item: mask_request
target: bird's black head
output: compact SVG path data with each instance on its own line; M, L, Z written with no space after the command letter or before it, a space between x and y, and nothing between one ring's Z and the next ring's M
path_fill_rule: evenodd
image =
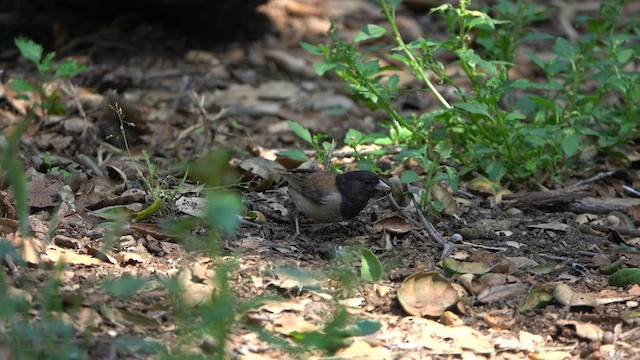
M345 219L349 219L355 216L365 207L369 200L377 190L388 190L389 186L382 182L379 176L368 171L355 171L336 176L336 185L342 198L340 209L342 215Z

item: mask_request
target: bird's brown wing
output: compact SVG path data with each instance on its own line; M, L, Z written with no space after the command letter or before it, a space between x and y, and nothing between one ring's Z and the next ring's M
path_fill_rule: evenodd
M338 190L335 187L335 174L321 171L309 172L311 171L295 171L283 175L288 184L290 191L296 191L309 200L321 204L327 204L332 195Z

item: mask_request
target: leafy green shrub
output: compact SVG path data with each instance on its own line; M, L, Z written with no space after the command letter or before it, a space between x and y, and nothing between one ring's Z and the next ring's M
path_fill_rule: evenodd
M636 126L638 110L638 74L623 69L638 58L638 22L617 25L624 3L611 0L603 2L599 19L580 18L579 23L588 25L588 33L573 43L559 37L555 42L555 58L549 61L540 60L533 54L529 55L546 75L546 82L538 83L525 79L511 79L509 75L516 54L524 42L550 38L550 35L531 33L528 25L545 18L544 9L537 5L500 0L494 8L496 20L485 12L470 9L471 0L462 0L457 8L447 4L431 9L431 14L440 13L448 26L448 37L443 40L422 38L406 43L396 25L396 10L401 0L379 0L390 29L371 24L364 27L350 43L340 39L336 28L332 27L329 33L333 44L301 44L305 49L324 58L323 62L315 64L316 72L321 75L330 70L346 82L350 94L387 113L388 134L385 140L378 139L377 143L398 145L411 152L403 155L421 154L424 163L444 161L448 154L461 165L463 174L476 170L484 171L493 181L504 178L525 179L544 171L557 179L561 168L576 168L581 148L591 145L600 150L610 151L638 138L638 132L629 131ZM399 96L410 91L429 91L441 106L422 114L402 115L395 104ZM397 74L388 75L390 70L406 72L423 84L422 88L400 88ZM454 88L454 95L448 101L438 90L434 82ZM435 177L451 178L452 171L443 170ZM454 61L445 65L444 56L453 57ZM444 71L448 67L456 67L457 71ZM442 154L437 147L448 149Z
M48 95L45 88L46 84L55 80L74 77L79 74L87 70L86 66L77 63L73 60L67 59L58 64L54 63L55 52L44 54L44 50L42 46L34 41L25 37L15 37L14 42L22 57L33 63L36 67L38 72L38 78L35 83L22 78L16 78L11 81L11 89L18 93L32 92L38 95L39 103L34 103L34 107L39 107L42 111L45 117L52 113L61 113L64 109L60 101L60 95L57 91ZM25 93L22 97L27 97Z

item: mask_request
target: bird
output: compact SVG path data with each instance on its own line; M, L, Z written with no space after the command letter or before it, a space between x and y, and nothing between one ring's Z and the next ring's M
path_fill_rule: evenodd
M289 195L297 210L316 222L323 223L334 223L351 219L360 213L377 191L388 191L392 189L379 176L369 171L353 171L342 174L308 169L295 169L281 173L288 186ZM298 213L295 218L296 231L294 238L300 234L298 220Z

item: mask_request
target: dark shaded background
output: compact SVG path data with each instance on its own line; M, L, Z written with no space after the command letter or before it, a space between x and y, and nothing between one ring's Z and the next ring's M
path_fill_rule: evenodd
M180 54L181 50L191 48L204 48L231 41L248 40L261 36L270 29L269 20L255 9L268 0L226 0L222 1L200 0L114 0L110 1L90 0L18 0L16 1L3 1L0 5L0 61L19 56L12 41L14 36L27 36L44 45L45 49L53 49L60 55L66 55L89 47L95 41L113 41L115 49L119 40L135 46L139 51Z

